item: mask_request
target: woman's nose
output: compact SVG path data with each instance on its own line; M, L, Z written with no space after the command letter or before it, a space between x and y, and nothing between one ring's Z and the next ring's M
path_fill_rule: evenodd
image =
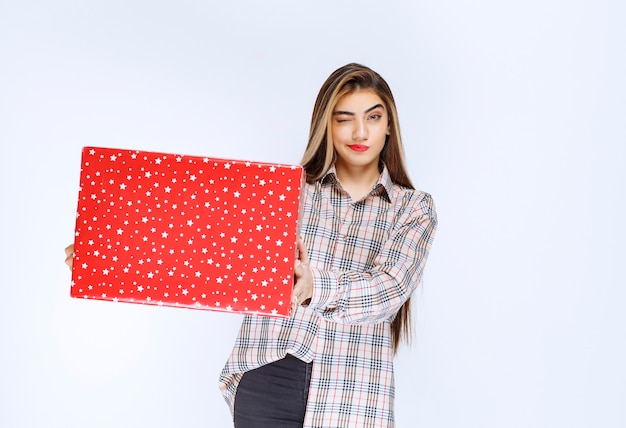
M364 122L362 121L356 120L353 132L353 139L360 141L361 140L366 140L368 136L368 131L366 126Z

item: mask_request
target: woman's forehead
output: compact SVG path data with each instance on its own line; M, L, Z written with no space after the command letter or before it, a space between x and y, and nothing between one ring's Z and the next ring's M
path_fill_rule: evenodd
M367 88L369 89L358 89L341 96L338 100L333 111L345 110L357 113L366 111L372 107L379 105L384 108L387 106L375 90Z

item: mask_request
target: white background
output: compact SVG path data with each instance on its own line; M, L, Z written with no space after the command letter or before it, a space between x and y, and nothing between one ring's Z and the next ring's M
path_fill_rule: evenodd
M63 247L72 242L81 146L97 145L297 164L306 141L312 104L321 84L332 70L352 60L371 66L387 79L396 95L410 170L416 185L434 195L441 221L422 287L415 299L416 335L412 348L403 348L396 359L398 428L626 427L626 282L624 273L626 170L626 3L620 0L428 1L284 1L0 0L0 196L1 200L0 427L228 427L230 415L216 387L217 378L241 322L237 315L70 299Z

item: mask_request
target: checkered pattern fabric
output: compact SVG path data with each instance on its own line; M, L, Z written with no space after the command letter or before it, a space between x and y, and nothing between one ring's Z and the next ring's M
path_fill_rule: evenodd
M283 319L258 316L246 316L230 356L220 376L219 386L232 411L238 382L246 371L279 359L289 353L307 362L314 362L304 427L392 427L394 423L393 401L394 397L393 356L391 322L399 309L419 284L436 229L437 219L433 200L429 194L393 184L385 167L374 190L362 200L353 202L337 181L335 171L332 167L320 181L305 186L303 197L302 235L307 248L314 280L314 289L310 306L298 308L292 317Z

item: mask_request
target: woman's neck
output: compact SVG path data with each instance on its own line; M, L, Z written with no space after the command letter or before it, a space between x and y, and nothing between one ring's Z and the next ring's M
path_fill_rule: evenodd
M371 166L358 167L347 167L338 163L335 167L338 181L341 183L342 188L348 192L353 201L357 201L361 199L371 192L378 180L380 175L377 165L372 168Z

